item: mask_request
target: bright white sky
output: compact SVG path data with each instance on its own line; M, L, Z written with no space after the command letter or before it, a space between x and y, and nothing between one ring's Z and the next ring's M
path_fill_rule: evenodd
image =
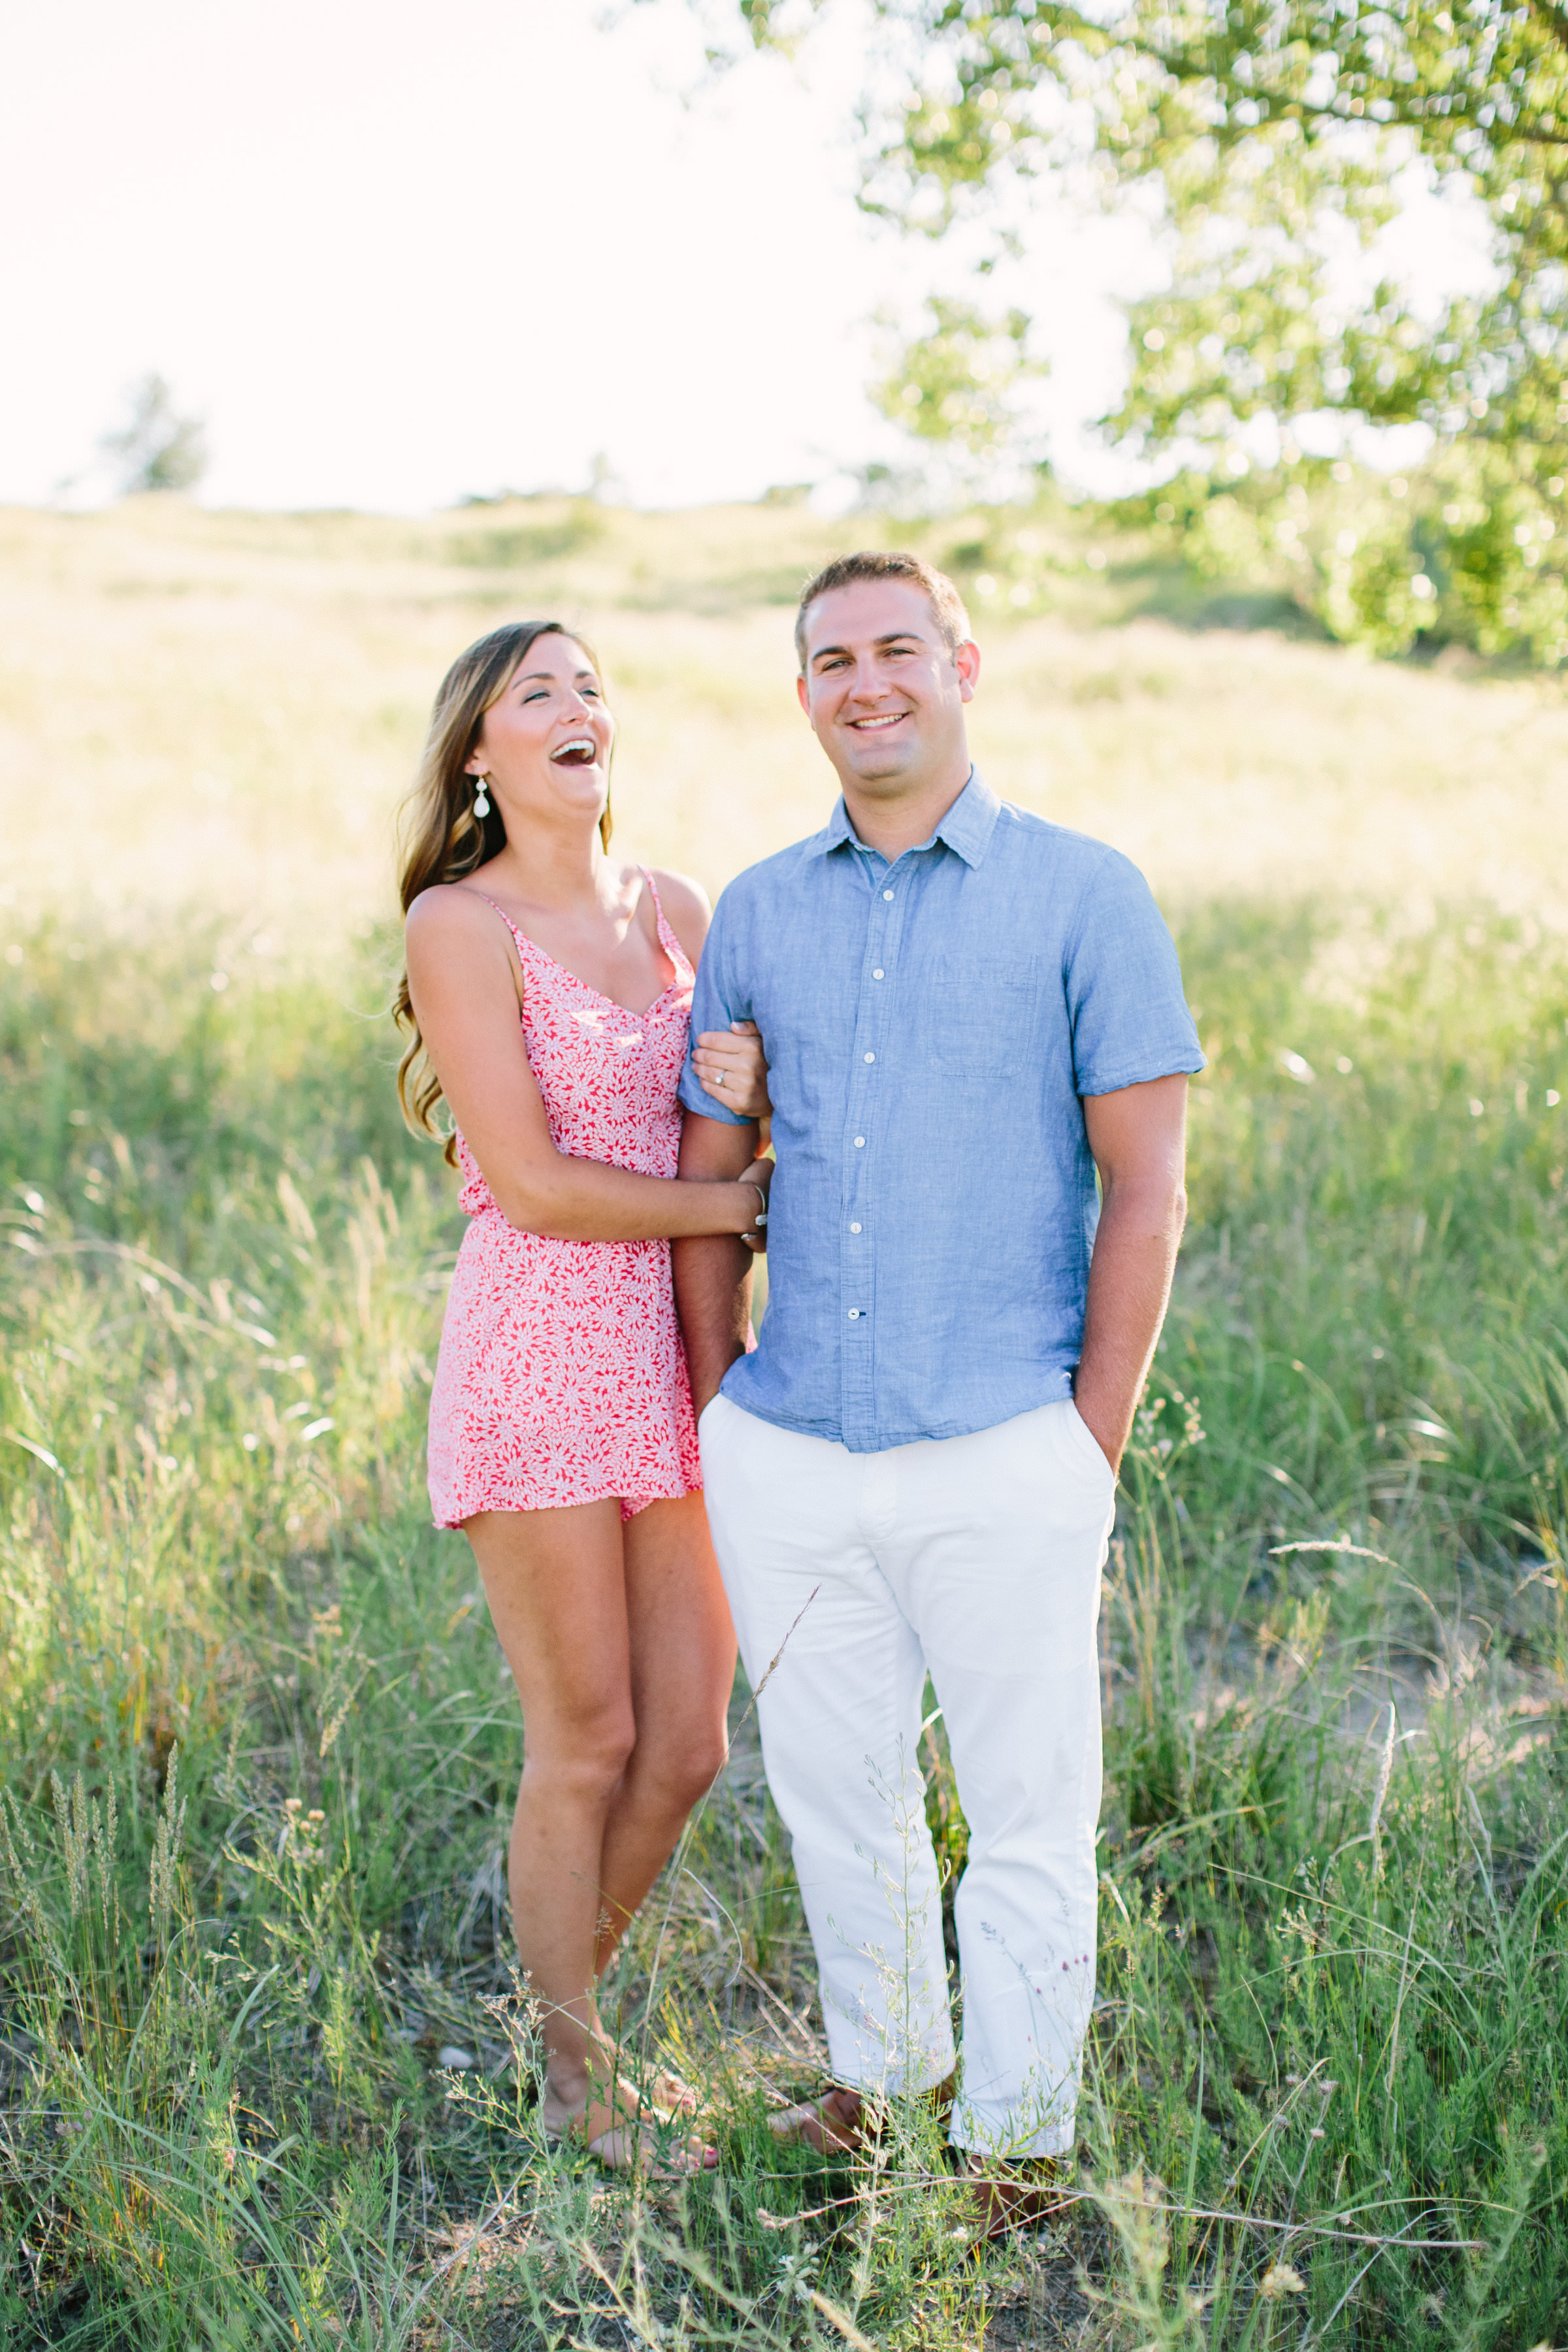
M803 73L775 58L747 58L716 88L703 82L700 40L679 0L629 11L606 30L590 0L72 0L71 6L8 10L0 42L0 293L11 356L0 382L0 500L103 494L93 454L134 379L155 368L208 424L213 462L201 496L226 505L419 509L500 487L583 486L596 457L639 504L754 496L773 481L816 480L904 447L865 400L879 309L908 309L924 262L854 206L853 105L863 70L859 32L849 14L812 44ZM1146 278L1150 257L1135 229L1056 215L1040 226L1029 289L1056 359L1047 401L1070 466L1075 424L1113 396L1125 331L1110 298Z

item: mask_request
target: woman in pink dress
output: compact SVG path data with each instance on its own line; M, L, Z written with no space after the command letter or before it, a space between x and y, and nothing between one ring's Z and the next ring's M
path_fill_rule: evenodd
M763 1161L732 1184L677 1179L691 981L710 910L693 882L609 861L608 773L614 726L591 651L556 623L500 627L462 654L440 687L421 772L402 885L408 967L397 1010L411 1037L398 1077L405 1112L426 1133L443 1096L457 1123L447 1150L460 1170L468 1226L454 1275L431 1402L428 1477L437 1523L468 1534L525 1716L524 1764L510 1849L509 1878L517 1944L544 2020L546 2132L574 2135L605 2162L687 2171L717 2159L690 2132L690 2095L667 2076L638 2093L598 2014L594 1990L626 1927L722 1764L736 1645L703 1512L698 1447L670 1281L670 1237L729 1233L760 1241L770 1168ZM699 1075L744 1112L766 1108L760 1046L740 1033L700 1041Z

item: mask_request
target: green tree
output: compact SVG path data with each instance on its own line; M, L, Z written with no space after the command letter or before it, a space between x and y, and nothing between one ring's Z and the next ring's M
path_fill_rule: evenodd
M886 413L923 441L956 447L975 461L991 459L1021 432L1027 432L1017 396L1029 382L1045 373L1039 362L1029 360L1025 347L1030 321L1026 312L1015 309L995 320L968 303L934 295L928 303L930 331L904 348L886 379L872 386L872 395Z
M1131 309L1132 369L1125 400L1104 431L1169 474L1145 509L1201 565L1271 571L1338 632L1397 650L1426 634L1568 659L1568 604L1561 503L1568 473L1568 407L1563 378L1568 305L1568 10L1551 0L1474 1L1370 0L1120 0L1094 14L1062 0L871 0L882 27L878 72L903 58L902 89L869 121L865 199L918 233L942 236L987 197L1086 146L1112 198L1138 189L1157 205L1173 265L1169 290ZM1396 285L1346 268L1393 215L1394 173L1413 162L1449 194L1468 191L1490 221L1492 289L1422 316ZM1418 425L1431 429L1430 456L1394 482L1306 453L1297 433L1325 412L1347 430ZM1248 464L1240 437L1261 417L1278 428L1278 460ZM780 37L779 9L753 0L742 11L754 40ZM925 362L917 343L905 359L910 382ZM884 404L897 415L903 385L892 383Z
M192 489L203 477L208 461L205 435L202 421L177 414L171 386L157 373L149 373L131 390L126 424L103 437L100 446L117 470L121 495Z

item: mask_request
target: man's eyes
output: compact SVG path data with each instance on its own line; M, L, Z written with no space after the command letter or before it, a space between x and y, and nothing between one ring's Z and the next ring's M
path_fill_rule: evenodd
M918 656L921 649L917 643L885 646L880 649L886 658ZM826 656L816 665L816 675L823 676L849 666L847 656Z

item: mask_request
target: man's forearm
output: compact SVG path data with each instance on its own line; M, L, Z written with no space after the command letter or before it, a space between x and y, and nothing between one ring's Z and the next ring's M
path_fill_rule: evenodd
M718 1390L731 1363L745 1351L751 1309L752 1253L739 1239L722 1234L677 1240L672 1245L673 1279L694 1410L699 1415ZM755 1125L734 1127L690 1114L685 1119L679 1161L680 1176L711 1180L733 1179L752 1160L757 1148Z
M1083 1345L1073 1391L1079 1411L1114 1466L1120 1463L1164 1318L1185 1211L1184 1192L1169 1184L1136 1183L1110 1190L1103 1202L1091 1260ZM710 1247L707 1243L678 1245Z

